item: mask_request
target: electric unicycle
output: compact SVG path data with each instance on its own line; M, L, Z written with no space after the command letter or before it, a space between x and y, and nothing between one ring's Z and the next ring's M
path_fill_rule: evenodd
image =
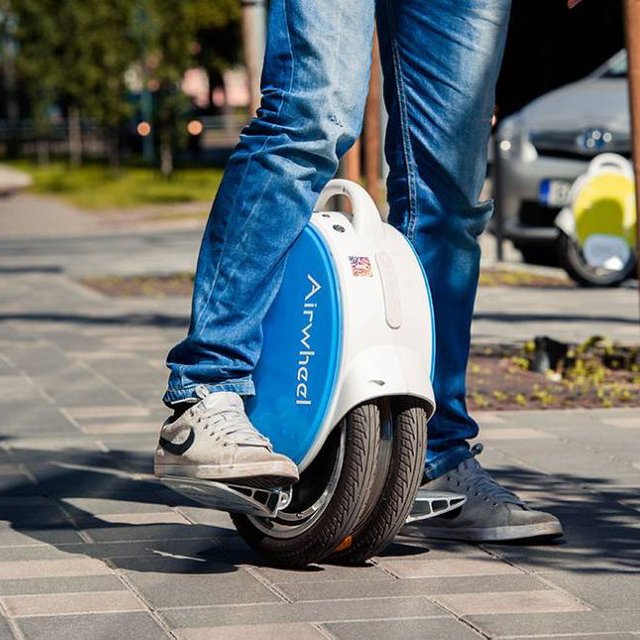
M260 489L185 478L163 478L164 482L178 492L214 508L229 511L239 534L255 549L276 565L295 567L328 559L356 565L376 554L392 540L405 522L441 514L463 505L464 495L418 492L423 473L428 421L435 407L430 380L434 357L433 324L430 294L426 277L410 243L401 233L383 221L367 192L355 183L334 179L323 191L310 222L289 252L282 287L264 322L263 352L254 373L256 395L246 402L247 413L255 426L271 440L275 450L290 457L300 467L300 481L288 489ZM324 210L330 198L344 194L351 202L353 215Z

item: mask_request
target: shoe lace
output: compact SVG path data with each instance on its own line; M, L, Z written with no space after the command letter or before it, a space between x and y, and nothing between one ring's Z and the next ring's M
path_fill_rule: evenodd
M471 457L461 463L457 468L455 472L466 485L466 491L473 491L478 495L483 495L495 504L502 503L510 503L525 507L525 503L512 491L499 484L491 476L479 463L475 458L483 451L483 444L477 443L471 450Z
M213 437L220 437L224 439L225 443L234 443L243 446L258 446L271 448L271 444L268 438L259 433L247 419L243 411L239 408L229 408L221 411L219 408L204 408L198 418L205 424L205 428L211 427L210 435Z

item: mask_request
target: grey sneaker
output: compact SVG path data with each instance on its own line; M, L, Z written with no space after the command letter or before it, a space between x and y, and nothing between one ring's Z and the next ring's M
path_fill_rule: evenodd
M242 398L235 393L229 392L210 393L206 387L200 386L195 390L200 400L181 415L168 418L162 426L154 461L154 471L157 476L175 476L217 481L233 482L244 485L266 487L287 486L296 482L299 477L296 464L285 456L274 452L268 439L259 433L251 423L245 413Z
M562 525L556 517L548 513L531 509L513 492L503 487L492 479L488 472L482 468L475 458L482 450L482 445L475 445L472 450L472 457L462 462L454 469L440 477L426 483L422 488L435 491L446 491L466 494L468 500L459 510L443 516L425 520L420 526L420 532L429 537L479 542L518 540L537 537L554 538L563 535Z

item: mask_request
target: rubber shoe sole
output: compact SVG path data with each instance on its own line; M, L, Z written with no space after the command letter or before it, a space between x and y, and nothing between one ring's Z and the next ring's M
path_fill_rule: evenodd
M420 534L426 537L471 542L490 542L524 540L535 538L553 539L563 536L562 525L558 522L548 522L517 526L507 526L480 528L456 528L434 527L423 524L419 525Z
M212 481L233 483L251 487L265 488L290 486L298 481L299 477L297 467L292 463L285 460L269 462L228 465L198 465L154 464L154 474L159 477L171 476L192 478Z

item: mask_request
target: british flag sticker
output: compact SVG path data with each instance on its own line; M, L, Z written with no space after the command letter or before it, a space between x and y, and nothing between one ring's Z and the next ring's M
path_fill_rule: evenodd
M356 277L373 277L372 266L371 261L369 257L361 256L349 256L350 266L351 264L352 275Z

